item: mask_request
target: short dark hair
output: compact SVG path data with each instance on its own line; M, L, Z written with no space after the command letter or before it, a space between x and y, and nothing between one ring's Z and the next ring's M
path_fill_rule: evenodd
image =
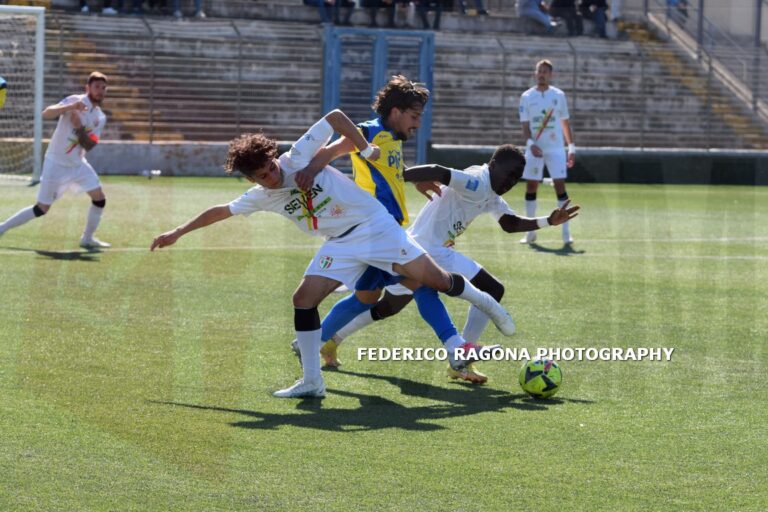
M411 81L403 75L394 75L384 87L379 90L371 108L386 120L393 108L404 110L418 105L423 107L427 103L430 94L428 89L422 85Z
M105 84L109 82L108 81L106 75L102 74L103 73L97 71L93 71L89 76L87 80L87 84L89 85L93 82L96 81L100 81L98 80L105 82Z
M509 144L498 146L491 158L491 162L496 162L496 167L511 171L517 179L521 179L526 162L523 152L516 146Z
M263 167L273 159L278 154L278 148L276 140L267 137L261 133L254 134L244 134L239 137L232 140L229 145L228 152L225 164L225 173L230 174L237 172L247 176L252 176L254 171Z
M547 59L543 59L539 61L538 61L536 65L536 69L537 68L542 65L549 67L550 72L554 71L554 69L553 65L551 61Z

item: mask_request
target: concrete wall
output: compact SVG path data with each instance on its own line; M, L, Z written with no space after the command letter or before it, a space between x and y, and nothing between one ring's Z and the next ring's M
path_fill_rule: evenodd
M756 9L757 0L704 0L704 13L706 17L730 34L741 36L754 36ZM761 39L764 43L768 41L768 5L763 4ZM698 0L690 0L691 7L698 8Z
M674 150L650 150L607 148L579 148L576 166L569 171L569 181L588 183L704 184L768 185L768 153L756 151ZM430 149L427 161L455 168L461 168L489 161L494 149L492 146L459 146L437 145Z

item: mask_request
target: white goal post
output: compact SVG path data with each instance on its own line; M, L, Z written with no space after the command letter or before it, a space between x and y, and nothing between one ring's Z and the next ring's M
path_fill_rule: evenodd
M45 32L45 7L35 7L0 5L0 75L7 81L7 94L5 106L0 111L0 175L16 174L27 174L31 171L33 180L39 179L42 163L42 121L44 78ZM34 37L32 33L32 24L34 24Z

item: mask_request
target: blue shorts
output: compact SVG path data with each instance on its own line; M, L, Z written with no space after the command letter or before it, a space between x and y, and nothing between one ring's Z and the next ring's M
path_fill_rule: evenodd
M393 274L372 266L368 266L363 275L359 278L355 284L355 290L362 291L370 291L384 288L384 287L400 283L405 278L402 276Z

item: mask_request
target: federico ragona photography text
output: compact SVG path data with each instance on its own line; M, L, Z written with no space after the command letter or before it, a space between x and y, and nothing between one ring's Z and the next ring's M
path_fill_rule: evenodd
M458 360L500 361L521 361L546 358L558 361L671 361L675 348L659 347L542 347L530 352L527 348L507 347L498 347L467 348L457 348L455 356ZM379 347L357 347L357 360L380 361L426 361L445 360L449 357L447 350L443 348L397 347L393 348Z

